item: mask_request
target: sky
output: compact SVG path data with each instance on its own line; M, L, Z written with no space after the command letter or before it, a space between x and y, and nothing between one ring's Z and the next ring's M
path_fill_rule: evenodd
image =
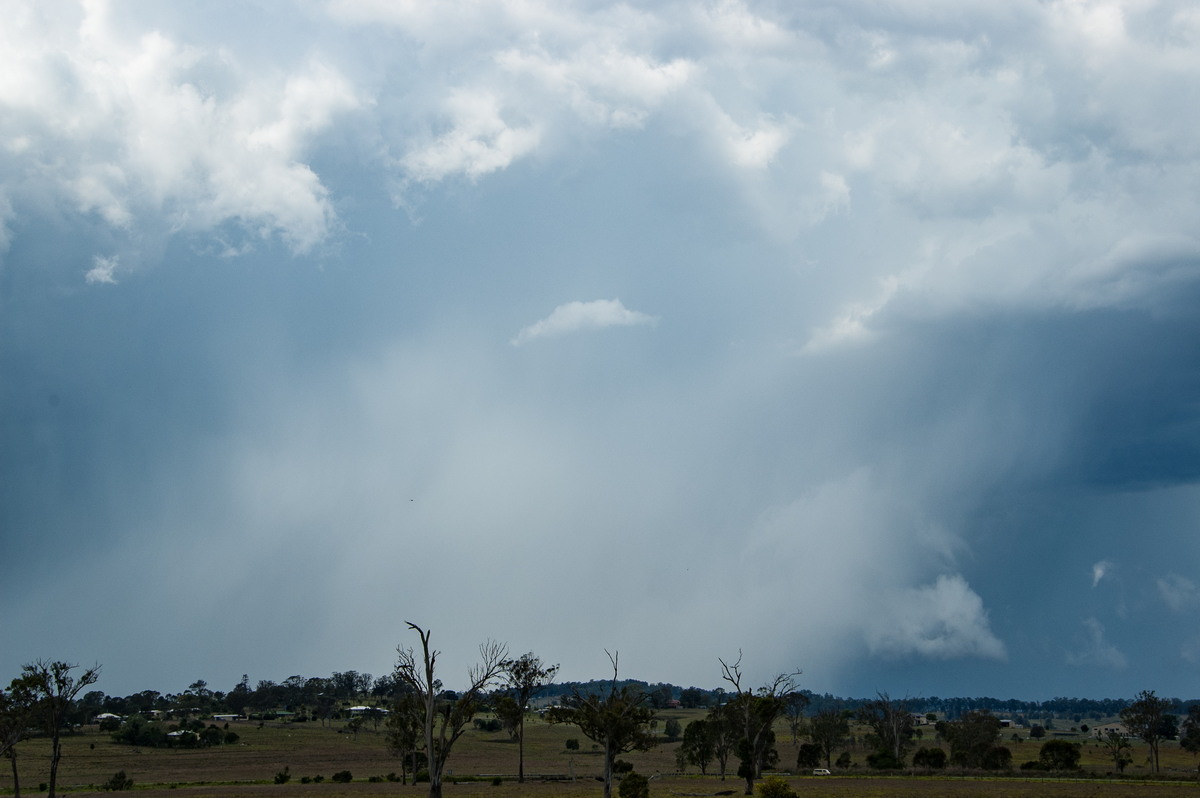
M597 2L593 0L315 0L208 3L12 1L0 32L0 676L38 658L102 664L104 692L179 691L201 678L213 688L354 669L382 676L416 639L406 621L431 629L446 686L456 687L488 638L561 665L560 679L604 678L617 651L622 676L713 688L738 651L749 683L798 669L800 687L847 696L1131 697L1142 689L1188 699L1200 690L1200 10L1191 2L1052 0Z

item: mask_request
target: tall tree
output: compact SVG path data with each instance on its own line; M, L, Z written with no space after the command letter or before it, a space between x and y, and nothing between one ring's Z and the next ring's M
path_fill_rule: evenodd
M411 648L398 647L398 659L395 671L396 679L414 693L423 711L422 725L430 783L429 798L441 798L443 770L453 744L457 741L478 709L481 695L500 675L507 650L505 645L490 640L480 645L480 662L472 667L468 674L469 685L466 690L451 697L442 690L442 682L435 677L436 662L439 652L429 647L430 632L408 621L408 627L418 633L421 641L420 656Z
M951 761L963 768L988 768L995 758L993 755L1001 727L999 719L986 710L973 710L966 713L958 720L938 723L938 732L949 744Z
M16 745L25 738L32 723L37 697L27 675L14 679L6 690L0 690L0 754L10 759L13 777L14 793L15 798L20 798L20 788Z
M38 701L38 709L51 740L51 761L48 788L48 798L55 798L58 765L61 758L61 733L73 700L84 688L96 682L99 678L100 666L96 665L83 671L76 677L70 673L79 666L60 661L50 662L39 660L23 667L23 674Z
M518 783L524 783L523 756L524 724L529 702L551 682L558 671L559 665L547 665L531 651L520 657L503 662L503 671L509 694L517 706L517 726L516 735L518 740L519 754Z
M811 702L810 697L803 692L793 691L786 698L784 710L793 745L798 745L800 736L804 733L807 723L805 713Z
M849 737L850 731L849 721L844 712L834 707L827 707L822 709L809 721L808 734L819 749L827 769L831 767L832 753Z
M741 735L739 719L734 716L735 705L726 703L717 705L710 710L706 719L709 725L708 732L712 741L713 749L713 756L717 763L721 780L725 781L729 758L735 751Z
M685 769L686 765L694 765L699 768L702 775L706 775L707 767L714 757L714 749L711 722L702 718L691 722L686 726L683 732L681 745L676 749L676 758L677 766L681 771Z
M563 699L563 705L547 711L547 719L552 723L569 723L577 726L584 735L602 747L604 757L603 798L611 798L614 764L618 754L638 750L648 750L658 742L650 729L655 713L648 703L648 697L638 686L630 684L618 688L618 655L606 652L613 667L613 677L606 693L589 692L585 694L576 689Z
M400 759L402 784L406 784L410 765L415 779L417 769L416 758L422 749L424 718L424 708L414 692L403 692L393 700L386 724L386 737L388 749Z
M887 693L879 693L876 700L864 704L859 711L860 720L868 725L872 730L877 755L884 755L878 760L888 767L896 768L903 767L907 751L913 736L913 718L906 701L892 701Z
M1159 773L1159 745L1164 736L1164 718L1172 707L1172 702L1168 699L1156 697L1154 691L1141 691L1135 700L1120 712L1120 716L1130 733L1148 744L1150 751L1150 759L1154 771Z
M771 682L755 690L743 685L743 675L740 668L742 654L740 650L737 660L730 664L719 658L722 669L722 677L734 687L736 696L733 702L741 724L742 737L739 743L739 754L743 760L739 773L745 780L745 795L752 795L754 791L754 781L760 777L764 763L769 760L774 748L774 734L772 727L776 719L783 713L789 695L796 691L795 680L800 671L777 675Z

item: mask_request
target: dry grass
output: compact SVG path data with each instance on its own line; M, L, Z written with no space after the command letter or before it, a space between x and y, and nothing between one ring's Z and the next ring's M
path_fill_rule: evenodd
M75 794L89 794L121 769L134 780L139 796L262 798L299 795L327 798L378 794L424 796L427 786L367 782L367 778L399 771L397 761L387 752L382 731L363 731L356 738L335 725L230 723L241 737L237 745L192 750L140 749L112 742L109 736L94 729L66 738L58 783ZM1135 780L1107 781L1096 780L1062 781L1008 777L989 779L895 777L883 779L857 770L851 775L788 777L789 782L803 795L824 796L1051 796L1174 796L1197 788L1196 781L1147 783ZM527 775L574 775L577 780L544 782L535 779L519 785L508 778L497 787L487 781L446 785L446 798L515 798L520 795L571 798L599 795L600 756L575 727L528 722L524 767ZM741 795L739 779L674 775L676 743L665 743L652 751L625 755L638 771L653 778L650 792L656 796L688 796ZM503 735L471 731L455 746L446 779L486 774L510 777L517 771L517 746ZM40 782L47 780L49 744L44 739L23 742L18 750L23 792L34 795ZM1194 777L1196 764L1192 757L1171 744L1163 748L1163 770L1181 777ZM1100 774L1108 770L1102 749L1084 743L1084 766ZM1037 757L1038 742L1008 742L1016 765ZM796 749L782 724L777 730L783 768L795 762ZM1127 775L1145 775L1144 746L1137 746ZM682 710L660 714L660 729L671 716L685 724L703 712ZM331 784L328 777L340 770L350 770L356 780L349 784ZM0 769L0 790L11 792L12 780L7 766ZM272 784L274 775L288 766L292 779L285 785ZM301 784L300 777L325 776L321 784ZM567 751L566 739L578 738L581 750ZM854 760L863 762L866 753L854 752Z

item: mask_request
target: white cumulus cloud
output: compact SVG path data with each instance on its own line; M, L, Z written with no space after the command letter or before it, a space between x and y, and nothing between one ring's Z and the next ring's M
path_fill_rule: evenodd
M105 284L116 284L115 272L119 263L119 256L111 256L107 257L96 255L93 260L93 266L85 275L85 281L90 284L100 283Z
M1005 645L992 632L982 600L961 575L941 575L933 584L898 591L888 596L880 613L866 631L867 644L873 653L888 656L916 655L932 659L950 659L969 657L1001 660L1006 658Z
M583 330L598 329L617 326L634 326L655 324L657 317L625 308L619 299L586 302L574 301L556 307L549 316L522 329L511 341L512 346L519 346L535 339L559 336Z

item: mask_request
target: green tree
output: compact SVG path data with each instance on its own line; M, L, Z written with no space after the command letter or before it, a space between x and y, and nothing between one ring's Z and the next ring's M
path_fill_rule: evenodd
M649 784L647 778L635 772L629 772L622 780L619 789L619 798L649 798Z
M997 741L1001 727L999 719L986 710L976 710L965 713L960 719L939 724L939 732L950 745L950 758L953 763L964 768L986 769L989 763L994 764L993 749L997 747Z
M827 768L831 768L832 755L835 749L841 746L849 736L850 732L849 720L842 711L834 708L826 708L821 710L810 720L807 733L819 750Z
M685 769L687 765L693 765L699 768L702 775L706 775L707 766L713 760L714 752L711 734L710 721L703 719L699 719L689 723L684 729L680 746L676 749L676 760L677 766L681 771Z
M744 795L754 794L754 783L761 775L763 766L778 756L774 749L775 736L772 728L776 719L783 713L789 696L796 690L795 678L799 675L799 671L778 675L769 683L755 690L743 685L743 675L740 669L742 654L739 650L739 657L730 664L719 658L722 669L722 678L734 687L736 697L732 701L734 712L740 720L741 734L737 750L742 762L738 772L745 780Z
M947 761L947 755L945 751L938 747L920 747L913 755L912 762L913 768L929 769L929 770L945 768Z
M1131 734L1146 743L1150 749L1150 759L1154 772L1159 772L1159 745L1164 736L1164 719L1172 705L1171 700L1156 697L1154 691L1141 691L1135 700L1120 712L1121 719Z
M682 733L682 726L678 719L672 718L667 720L664 726L664 733L668 741L674 742L680 738Z
M451 698L443 690L443 684L435 675L437 657L440 653L430 647L430 632L408 621L407 626L417 633L421 641L421 651L419 655L411 648L397 647L398 658L395 670L396 680L413 694L421 710L421 724L430 783L429 798L441 798L443 771L453 745L461 736L465 728L478 710L482 693L502 672L506 646L493 641L484 642L479 648L481 661L470 669L468 675L469 687Z
M55 798L58 766L61 758L61 730L67 723L67 717L76 696L86 687L97 682L101 666L96 665L83 671L76 677L70 673L79 666L60 661L50 662L39 660L23 667L23 675L37 700L36 710L51 740L51 753L48 798Z
M20 784L17 763L17 744L25 738L33 721L37 698L31 682L26 675L13 680L8 688L0 691L0 754L10 759L13 774L14 796L20 797Z
M613 667L613 676L607 692L590 692L585 694L576 689L563 699L563 704L548 711L546 717L552 723L567 723L576 725L585 736L603 748L603 798L612 798L612 786L616 757L622 753L652 748L657 742L650 727L656 713L648 704L648 696L636 685L618 686L618 654L608 654Z
M812 701L809 696L803 692L793 691L786 696L784 710L793 745L798 745L799 737L805 732L806 723L805 712Z
M491 723L498 723L500 728L507 732L512 740L518 740L520 736L521 726L525 714L516 700L511 695L501 694L493 698L491 704L497 720ZM482 728L482 724L489 723L477 719L475 725Z
M548 685L552 682L560 665L547 665L530 651L518 658L504 661L502 666L509 694L516 706L517 721L516 736L518 741L519 753L518 782L524 783L523 756L524 730L525 715L531 700Z
M1080 744L1065 740L1051 740L1042 744L1039 753L1039 762L1044 769L1062 771L1076 770L1081 756Z
M729 758L735 751L740 737L739 726L734 713L735 707L731 704L724 704L711 708L706 718L707 725L707 732L711 741L713 750L713 758L716 762L721 780L725 781Z
M798 747L797 760L797 770L814 769L820 767L822 762L822 751L820 745L813 743L803 743ZM830 767L827 763L825 767Z
M423 729L423 708L413 692L402 692L392 701L385 728L386 742L389 751L400 759L402 784L407 784L410 762L415 779L417 769L416 758L422 752Z

